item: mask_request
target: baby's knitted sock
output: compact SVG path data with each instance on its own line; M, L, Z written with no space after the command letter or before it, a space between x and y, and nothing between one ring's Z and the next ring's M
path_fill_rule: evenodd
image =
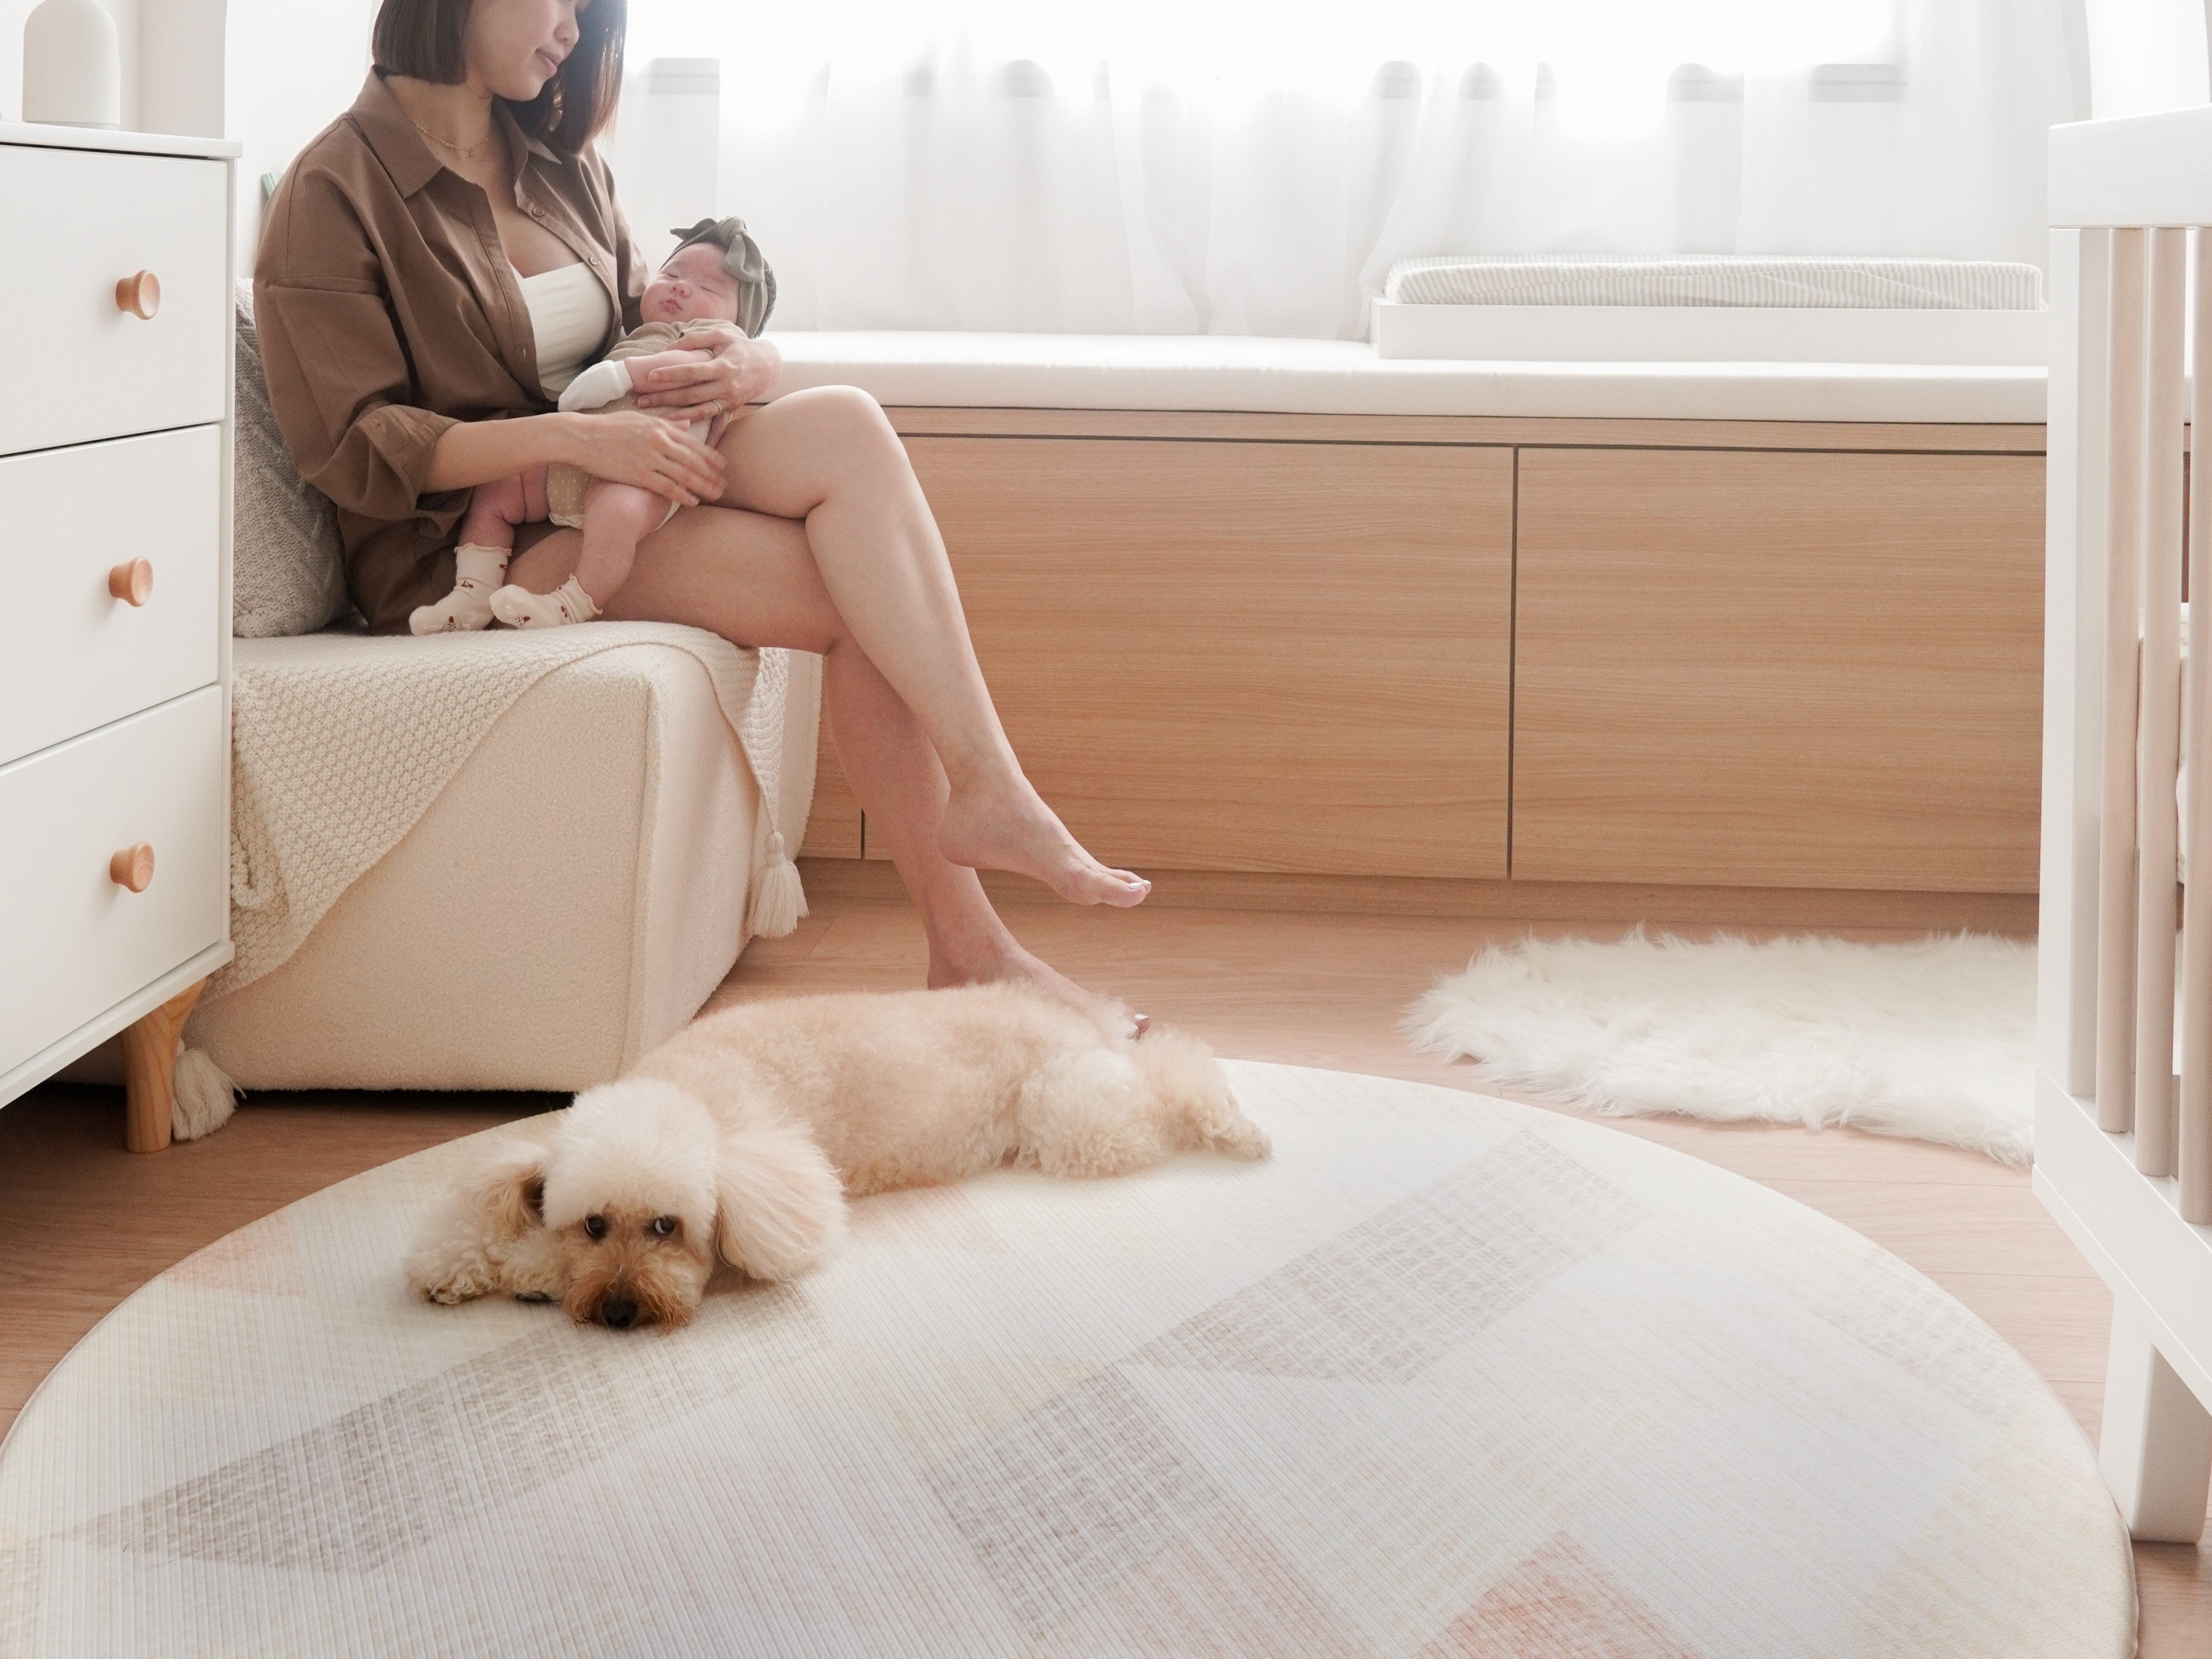
M418 607L410 614L410 630L419 635L450 631L471 631L486 629L492 620L491 597L504 574L510 556L508 550L481 544L464 544L456 549L456 582L453 590L441 601Z
M513 584L501 587L490 596L489 608L501 622L517 629L538 629L585 623L599 616L599 609L573 575L552 593L539 595Z

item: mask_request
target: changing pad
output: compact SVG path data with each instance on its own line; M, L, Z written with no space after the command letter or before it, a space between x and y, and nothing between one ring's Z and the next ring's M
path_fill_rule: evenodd
M1457 255L1401 260L1391 266L1383 298L1393 304L1428 305L1736 307L2036 311L2045 308L2041 272L2034 264L1893 258L1586 255Z

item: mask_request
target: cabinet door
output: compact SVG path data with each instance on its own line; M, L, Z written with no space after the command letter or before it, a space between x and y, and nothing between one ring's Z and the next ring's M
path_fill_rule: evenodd
M1512 870L1517 878L1881 890L2033 891L2038 878L2044 464L2041 456L1561 450L1522 452L1519 498Z
M915 437L907 445L947 540L981 663L1015 749L1038 789L1096 854L1131 867L1494 878L1504 875L1512 501L1510 451L1462 447L1222 441Z

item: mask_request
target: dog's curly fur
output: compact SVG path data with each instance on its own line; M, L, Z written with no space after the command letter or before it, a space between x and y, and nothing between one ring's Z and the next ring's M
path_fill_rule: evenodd
M579 1322L684 1324L692 1316L719 1261L768 1281L795 1278L834 1253L844 1232L844 1196L955 1180L1012 1161L1062 1176L1110 1176L1144 1168L1180 1151L1212 1150L1249 1159L1267 1155L1267 1139L1238 1109L1212 1053L1194 1039L1159 1029L1132 1040L1112 1010L1091 1015L1024 988L994 985L932 992L819 996L742 1004L702 1018L646 1057L631 1075L580 1094L568 1110L500 1138L430 1219L406 1266L410 1284L434 1302L450 1303L495 1292L558 1302Z

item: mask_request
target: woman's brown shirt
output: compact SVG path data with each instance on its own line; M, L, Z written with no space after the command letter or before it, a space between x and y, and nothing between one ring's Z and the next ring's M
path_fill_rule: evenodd
M538 384L532 325L483 191L438 162L380 77L372 72L355 105L307 145L283 179L264 218L254 276L256 318L272 406L301 474L337 504L350 596L377 632L404 632L410 611L447 592L453 580L453 538L470 492L426 492L423 478L440 436L456 422L542 412L552 407ZM645 274L605 163L592 149L567 161L525 136L501 106L495 121L513 157L516 206L573 249L605 285L615 319L604 347L638 324Z

